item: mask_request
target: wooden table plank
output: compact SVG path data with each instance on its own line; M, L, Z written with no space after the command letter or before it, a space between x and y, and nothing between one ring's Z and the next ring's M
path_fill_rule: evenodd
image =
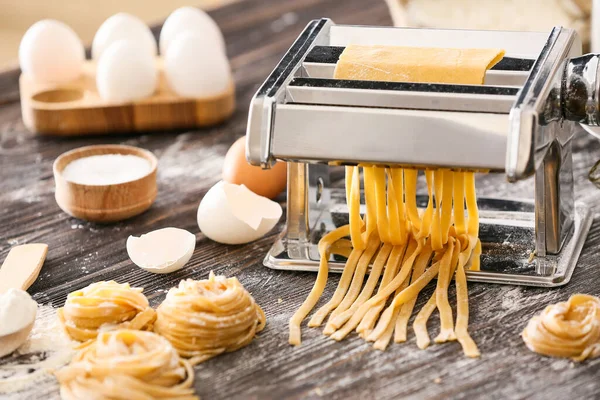
M45 267L30 291L39 302L62 306L67 293L100 279L115 279L144 287L154 307L162 301L166 290L184 278L205 278L210 270L230 276L237 275L267 312L267 328L251 345L237 352L217 357L196 368L196 392L206 399L212 399L389 398L598 398L600 394L600 359L575 365L570 361L541 357L528 351L519 336L529 318L549 303L564 300L577 291L600 296L600 275L597 264L600 228L594 223L571 283L565 287L553 290L470 283L471 331L482 352L482 359L466 359L457 343L435 345L424 351L417 350L411 330L407 344L393 344L383 353L353 335L339 344L323 336L320 330L303 328L303 345L291 348L287 343L287 321L307 295L314 281L315 274L272 271L262 266L261 261L283 223L271 235L246 246L224 246L213 243L198 232L195 218L197 205L208 189L218 180L224 155L230 143L245 133L248 104L254 92L309 20L326 16L339 23L387 25L391 22L384 2L299 0L250 0L215 10L212 14L223 30L237 85L238 104L234 117L222 126L190 132L158 132L149 134L63 139L37 137L24 131L18 101L17 73L0 75L0 260L4 259L12 245L38 241L50 244ZM159 159L159 196L149 212L125 222L104 226L77 221L61 212L53 198L52 162L60 153L86 144L119 143L141 146L154 152ZM125 238L169 225L194 231L198 241L194 255L185 270L158 277L134 267L126 255ZM600 193L586 178L587 171L600 155L600 143L582 133L576 138L574 163L577 197L590 203L598 220ZM509 185L501 175L479 176L479 194L489 196L531 197L532 180ZM57 385L49 379L14 397L19 399L58 398ZM335 275L328 283L324 299L330 298L338 279ZM428 326L433 333L440 329L435 317ZM423 304L426 296L420 296L417 308Z

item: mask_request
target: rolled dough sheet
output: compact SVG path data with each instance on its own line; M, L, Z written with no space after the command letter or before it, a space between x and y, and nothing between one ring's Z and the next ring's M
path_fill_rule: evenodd
M505 50L497 49L473 49L427 48L384 46L348 45L342 53L336 66L334 77L338 79L402 82L461 84L483 84L486 70L490 68L503 58Z
M48 245L44 244L26 244L24 245L16 246L12 248L4 262L0 268L0 294L5 292L11 288L18 288L23 290L27 290L37 278L47 255Z

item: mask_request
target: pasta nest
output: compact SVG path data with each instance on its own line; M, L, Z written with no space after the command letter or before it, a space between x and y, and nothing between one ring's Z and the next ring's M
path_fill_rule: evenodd
M69 337L82 342L95 339L100 331L105 330L125 329L140 330L152 330L153 324L156 318L156 313L149 305L147 298L142 294L143 289L130 287L128 283L120 284L114 281L105 281L91 284L83 289L75 291L69 294L63 308L58 309L58 316Z
M194 376L192 367L188 362L180 357L169 341L152 332L129 330L100 332L96 340L77 353L70 364L55 373L60 385L61 397L66 400L89 399L131 400L142 399L169 399L188 400L199 399L194 394L192 386Z
M170 289L164 301L157 309L157 318L154 328L155 332L167 338L182 356L190 359L191 364L197 364L222 353L235 351L249 344L257 333L265 327L265 314L236 278L227 278L223 276L216 276L211 272L208 280L193 280L189 279L181 281L178 287Z
M569 357L575 361L579 361L600 356L600 299L593 296L581 294L575 294L567 301L547 306L541 314L532 318L529 322L522 334L523 339L530 350L545 355L559 357Z

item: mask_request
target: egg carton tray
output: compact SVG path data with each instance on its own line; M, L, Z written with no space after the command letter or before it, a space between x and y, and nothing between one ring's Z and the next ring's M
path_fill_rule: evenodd
M205 127L215 125L224 121L232 115L235 109L235 89L232 81L227 90L219 95L202 98L185 98L177 95L170 90L166 81L161 60L157 58L158 78L157 90L150 96L136 101L120 102L103 100L96 89L95 74L96 65L94 61L86 61L80 78L66 84L42 84L34 81L28 74L24 73L20 76L21 107L24 124L32 132L43 135L68 136L76 136L89 134L168 130Z

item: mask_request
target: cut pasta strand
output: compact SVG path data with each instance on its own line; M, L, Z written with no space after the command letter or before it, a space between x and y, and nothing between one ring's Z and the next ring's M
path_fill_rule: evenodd
M345 225L325 235L319 242L319 246L320 263L316 281L308 296L301 306L291 318L289 324L289 343L293 345L299 345L301 342L301 334L300 325L317 303L323 292L327 281L328 273L328 261L330 253L330 248L333 243L349 234L349 225Z
M387 276L384 275L377 293L382 292L387 285L391 282L394 277L398 272L399 267L404 264L411 255L417 249L417 241L411 240L402 253L398 252L398 257L397 259L390 257L390 265L386 269ZM357 331L361 337L366 338L374 326L378 317L385 306L385 301L383 301L378 304L371 307L359 325Z
M394 299L380 319L376 328L367 338L367 340L374 341L380 338L384 331L395 328L396 319L392 316L397 314L400 307L407 301L413 300L409 297L407 297L405 302L404 300L399 300L401 294L408 285L408 281L409 277L407 276L405 282L404 280L405 285L398 288L396 291ZM424 249L419 255L420 260L416 262L418 264L420 262L426 265L429 261L431 254L431 248L429 244L427 244ZM414 267L420 269L419 264ZM404 264L402 268L406 268ZM414 283L417 283L418 279ZM392 328L388 327L392 325Z
M422 246L422 242L417 240L417 245L413 252L411 252L409 256L404 259L400 270L394 278L375 296L361 307L365 307L365 312L362 313L363 317L357 330L359 333L368 329L375 325L376 319L379 314L380 313L364 316L371 306L378 304L384 306L385 302L390 295L396 291L409 276L413 266L415 258L420 253ZM361 308L356 313L361 314Z
M435 211L433 217L433 221L431 227L431 239L432 247L434 251L440 251L443 247L443 239L441 221L441 210L443 187L443 170L434 170L434 187L435 207Z
M363 234L363 239L365 243L373 231L377 230L377 206L375 186L375 180L374 167L363 167L364 175L364 185L369 187L369 190L365 190L366 216L366 230Z
M394 333L394 341L398 343L406 341L408 321L412 312L417 299L415 296L414 298L403 304L400 310L400 313L396 322ZM423 274L430 261L433 248L427 247L423 253L419 257L413 270L411 281L413 283Z
M398 188L396 188L392 174L391 169L386 169L386 173L388 186L387 195L387 202L389 221L390 242L394 245L402 245L405 241L405 229L400 228L402 223L405 227L404 217L401 221L398 205L399 201L397 192Z
M427 329L426 325L429 318L436 308L436 293L434 292L431 296L426 304L422 308L417 315L413 323L413 329L416 335L417 345L420 349L424 349L428 347L430 343L430 338Z
M313 317L309 320L308 325L310 327L315 327L320 326L329 313L337 307L343 299L347 291L354 272L364 252L363 250L353 249L353 250L346 262L345 267L337 287L331 299L327 303L317 310Z
M406 205L407 215L413 228L413 232L419 232L421 228L421 220L418 211L416 202L417 170L409 169L404 170L405 184L406 195L405 199Z
M360 293L365 276L369 265L377 250L379 250L380 244L378 237L374 235L370 238L368 246L361 258L357 267L349 289L348 290L342 302L337 307L332 315L336 315L348 309L355 301ZM387 243L386 246L391 249ZM386 254L390 254L388 250ZM383 255L385 258L385 251Z
M390 239L388 217L387 207L386 202L387 198L386 193L386 182L385 169L376 167L374 167L373 172L375 184L375 194L377 213L377 226L380 238L383 243L389 243Z
M407 339L408 322L413 311L417 300L417 296L402 305L396 324L394 331L394 343L400 343L405 342ZM422 275L423 271L419 271L416 266L410 282L413 282Z
M469 357L478 357L480 353L475 343L468 332L468 325L469 311L467 287L464 265L459 263L456 273L455 284L456 284L457 300L457 316L455 332L456 333L456 337L463 349L464 354Z
M452 310L449 303L448 296L448 290L449 282L452 276L458 257L458 249L459 245L455 242L454 238L450 237L448 244L448 248L441 261L441 265L436 288L436 305L439 311L440 315L441 330L439 335L435 338L436 343L443 343L443 342L456 339L454 332Z
M351 254L345 267L335 292L330 301L318 310L311 319L308 324L309 327L313 327L320 326L329 313L333 310L337 310L341 307L348 307L358 295L367 269L380 244L378 236L375 232L370 239L366 250Z
M346 184L351 183L347 187L347 201L350 219L349 220L351 232L351 239L354 249L360 250L364 249L366 245L362 235L363 222L360 215L360 179L358 167L346 167Z
M373 292L379 280L382 271L393 249L397 249L386 243L380 250L372 267L366 284L358 297L349 308L350 312L354 312L357 308L369 299ZM323 332L324 334L329 335L337 329L329 322ZM338 308L330 315L330 321L334 320L338 315L347 310L345 309ZM346 315L350 315L350 313L346 313Z
M366 340L375 340L374 348L384 350L388 345L393 333L400 329L404 329L404 335L406 335L406 324L401 321L402 310L408 310L403 307L415 303L417 297L416 296L399 306L393 304L389 307L393 307L392 316L390 322L383 332L379 333L375 330ZM430 260L432 252L431 245L427 244L415 262L412 282L414 283L422 274ZM398 296L409 284L409 278L408 276L404 283L396 291L395 296ZM406 317L406 323L408 322L408 317ZM407 315L410 316L410 311ZM412 305L410 308L412 312Z
M400 226L400 239L399 237L400 244L405 244L408 240L408 234L405 202L404 189L404 173L403 169L397 168L389 169L392 179L393 189L395 194L399 220Z

